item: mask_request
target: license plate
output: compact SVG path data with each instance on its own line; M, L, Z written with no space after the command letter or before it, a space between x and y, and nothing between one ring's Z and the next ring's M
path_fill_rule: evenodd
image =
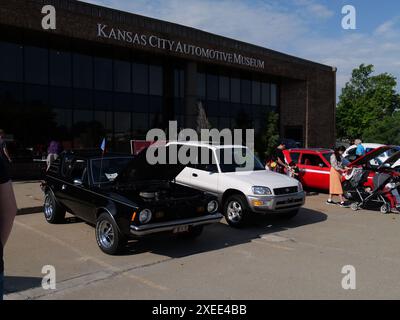
M173 233L179 233L188 232L189 228L189 226L180 226L176 228L173 231Z

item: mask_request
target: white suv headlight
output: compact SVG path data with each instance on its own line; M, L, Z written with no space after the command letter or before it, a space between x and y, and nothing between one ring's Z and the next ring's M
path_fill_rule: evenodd
M272 195L271 189L267 187L261 186L253 186L252 189L253 194L258 195Z
M139 220L141 224L145 224L149 222L150 221L152 217L152 213L150 209L145 209L141 211L140 210L139 216Z
M299 182L298 185L298 192L299 192L303 191L303 187L301 182Z

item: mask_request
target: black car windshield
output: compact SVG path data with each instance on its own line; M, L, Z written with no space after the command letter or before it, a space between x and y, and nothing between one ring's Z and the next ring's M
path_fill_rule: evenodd
M221 148L216 150L218 160L220 167L221 171L225 173L229 172L244 171L254 171L265 170L264 166L261 163L255 155L247 148L235 147L230 148Z
M92 160L92 175L94 184L98 184L109 183L113 182L118 176L123 169L127 166L130 161L132 161L132 157L119 157L117 158L110 158L98 159Z

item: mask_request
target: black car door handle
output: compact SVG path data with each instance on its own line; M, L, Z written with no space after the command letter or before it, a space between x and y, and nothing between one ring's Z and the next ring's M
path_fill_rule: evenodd
M198 177L198 174L194 173L192 173L193 178L194 177Z

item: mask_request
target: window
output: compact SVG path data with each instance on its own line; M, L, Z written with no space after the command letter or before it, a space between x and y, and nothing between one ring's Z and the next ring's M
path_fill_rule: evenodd
M301 160L301 164L309 166L322 167L320 168L327 167L327 166L324 161L323 161L319 155L303 153Z
M231 78L231 102L238 103L240 103L240 92L241 94L240 85L240 79L235 78Z
M231 118L221 117L219 119L219 129L222 130L226 128L231 128Z
M131 114L127 112L115 112L114 115L114 124L115 132L118 133L130 134L131 128Z
M53 109L53 111L55 115L55 120L58 127L63 127L67 129L70 129L72 125L72 110L70 109Z
M174 72L174 97L177 98L183 98L184 96L184 71L179 69L175 69Z
M48 87L46 86L30 85L26 85L25 88L25 98L27 105L35 107L47 106L48 104Z
M94 121L101 125L103 129L104 129L108 132L111 132L113 129L113 114L112 112L98 111L96 110L94 113Z
M97 110L112 110L113 102L113 95L111 92L99 91L95 91L93 95L94 97L94 109Z
M271 84L271 106L277 106L277 85L275 84Z
M54 50L50 50L50 85L59 86L71 86L71 54L67 52Z
M252 86L251 81L247 80L241 80L241 99L242 103L247 104L251 104L252 102L252 90L251 92Z
M145 131L149 129L149 124L148 126L149 118L147 113L132 113L132 129L135 134L144 134Z
M132 109L132 105L131 96L130 94L122 93L118 93L114 94L114 110L117 111L131 111Z
M57 108L61 108L68 109L72 108L73 105L72 100L72 89L70 88L66 88L52 87L49 91L49 101L51 106Z
M207 99L210 100L218 100L218 85L219 79L218 81L218 76L209 74L207 74Z
M150 95L154 95L161 96L163 95L163 70L161 66L150 65L149 71L150 83Z
M208 148L199 148L198 152L198 156L200 160L200 162L198 159L197 169L209 172L218 172L218 169L214 155L212 150Z
M0 103L2 107L11 108L21 102L22 102L23 94L22 89L22 85L13 83L1 82L0 83Z
M77 160L73 162L71 171L70 175L71 181L78 180L82 180L82 182L87 183L87 162L83 160L77 159Z
M131 66L129 62L125 61L114 60L114 90L120 92L130 92L131 90Z
M93 72L92 57L86 55L78 54L73 54L73 84L75 88L84 88L91 89L93 86Z
M229 78L224 76L220 76L219 79L219 97L221 101L229 101L230 99L230 82Z
M252 104L259 105L261 104L261 83L258 81L252 81Z
M0 42L0 80L7 81L12 81L16 82L22 80L22 68L23 64L22 61L22 55L23 51L22 46L16 44L4 42Z
M261 104L267 106L271 105L270 104L270 84L268 83L264 83L264 81L261 85Z
M127 166L130 161L132 161L132 158L126 157L125 158L121 157L122 158L107 158L100 160L92 160L91 163L93 183L97 184L102 183L108 183L114 181L119 174L121 170Z
M206 78L204 73L198 73L197 76L197 94L199 98L205 98L206 96Z
M38 84L48 84L48 50L43 48L27 46L25 49L25 81L29 83Z
M93 111L89 110L75 110L74 113L74 125L81 123L88 123L93 121Z
M163 103L163 99L160 97L150 97L150 106L149 110L146 110L154 113L161 113L162 111Z
M95 83L95 89L100 90L108 90L108 91L112 90L112 60L104 58L95 57L94 61L95 69L95 79L94 77Z
M149 90L149 75L148 66L144 64L134 63L132 65L132 79L133 77L132 89L134 93L143 94L148 94Z
M291 160L297 164L300 156L300 153L298 152L291 152L290 154Z
M79 89L75 89L73 95L73 103L75 108L78 109L92 109L93 105L93 95L92 91L88 90Z

